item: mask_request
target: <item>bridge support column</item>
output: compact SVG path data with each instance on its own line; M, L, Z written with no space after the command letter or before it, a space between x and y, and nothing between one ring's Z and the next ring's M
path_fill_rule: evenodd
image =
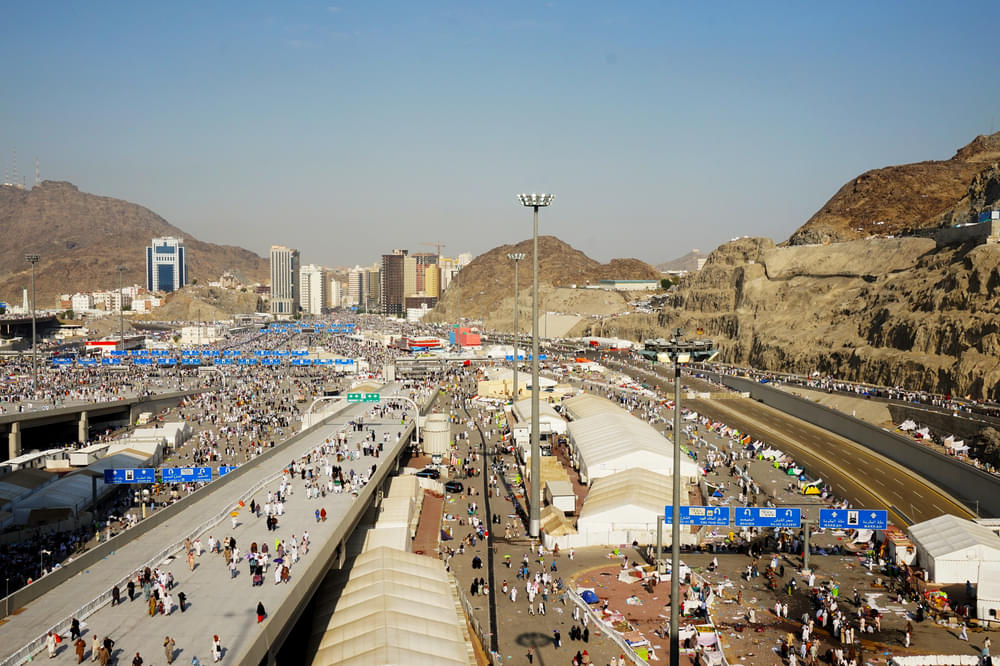
M81 411L78 426L78 441L82 444L86 444L89 440L89 420L87 411Z
M11 459L20 456L22 452L20 423L16 422L12 422L10 425L10 431L8 437L8 458Z
M346 559L346 543L343 543L338 546L337 567L339 569L343 569Z

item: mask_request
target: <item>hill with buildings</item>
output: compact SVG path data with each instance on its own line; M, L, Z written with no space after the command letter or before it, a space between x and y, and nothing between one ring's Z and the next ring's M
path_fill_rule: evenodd
M704 262L706 255L698 249L692 249L690 252L678 258L657 265L655 268L662 272L679 272L683 271L690 272L696 271L700 269Z
M125 265L124 284L145 284L145 250L153 237L172 236L184 238L187 251L189 277L202 283L217 279L228 270L246 282L266 281L268 273L267 260L239 247L218 245L199 241L148 209L134 203L82 192L68 182L45 181L31 190L0 185L0 225L4 240L0 247L0 298L20 305L22 289L30 284L30 267L25 260L25 253L39 254L40 259L36 267L37 301L40 307L53 307L59 294L117 287L119 279L116 266Z
M1000 180L997 166L1000 161L1000 132L977 137L948 160L923 162L882 168L865 172L847 183L790 237L789 243L794 245L841 241L876 236L907 234L915 230L975 222L973 213L990 199L995 202L1000 196Z
M540 301L543 310L587 314L609 314L627 309L622 295L613 292L572 288L594 284L603 279L660 279L660 272L638 259L612 259L608 264L602 264L553 236L539 236L539 265ZM462 318L484 319L488 328L511 329L512 323L514 264L508 257L509 253L525 253L525 259L520 263L519 282L521 313L520 328L530 330L530 302L532 275L532 242L530 238L515 245L499 246L477 257L461 270ZM450 321L457 315L458 283L453 280L432 313L428 315L431 321Z

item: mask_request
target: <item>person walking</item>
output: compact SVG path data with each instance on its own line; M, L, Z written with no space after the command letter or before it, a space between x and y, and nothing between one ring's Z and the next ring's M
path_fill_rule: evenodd
M222 649L220 640L217 634L213 636L212 648L213 662L217 662L221 660L222 656Z
M143 660L139 652L136 652L135 656L132 662L132 666L142 666L143 664Z
M81 638L83 637L78 637L73 644L74 646L78 661L76 662L79 664L83 663L86 647L86 642Z
M46 636L45 643L49 658L56 658L57 643L55 635L53 632L49 631Z
M261 623L266 616L265 607L264 609L263 603L259 601L256 608L257 620L258 623Z
M100 643L98 635L96 633L92 635L91 660L92 662L97 661L99 658Z
M561 648L561 637L560 633L558 629L553 629L553 635L554 645L556 649Z
M167 664L172 664L174 657L175 647L175 643L174 639L169 636L166 636L163 645Z
M135 590L136 586L134 581L130 579L127 584L127 590L130 602L134 600Z
M112 589L112 606L119 605L121 603L119 586L114 585Z
M81 636L79 619L73 618L71 622L71 630L70 628L71 636L71 640L76 640Z
M186 595L183 591L178 593L178 603L180 611L183 613L185 609Z

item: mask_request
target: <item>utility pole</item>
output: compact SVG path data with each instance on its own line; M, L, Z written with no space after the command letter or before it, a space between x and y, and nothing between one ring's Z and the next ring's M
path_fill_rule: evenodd
M32 330L32 370L33 384L32 382L33 393L36 394L38 389L37 383L38 379L37 372L37 345L36 320L35 267L40 258L38 254L25 254L26 261L31 264L31 308Z
M121 349L125 350L124 321L124 305L123 282L123 273L126 268L124 265L119 265L115 267L119 274L119 300L120 322L120 333Z

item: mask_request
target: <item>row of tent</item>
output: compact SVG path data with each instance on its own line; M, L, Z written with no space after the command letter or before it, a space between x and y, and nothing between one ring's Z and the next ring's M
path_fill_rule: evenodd
M249 358L245 357L229 358L212 358L210 362L203 362L201 358L196 356L184 356L180 358L157 356L159 357L137 357L128 359L116 358L106 358L98 359L85 357L76 359L65 357L57 357L52 360L53 366L60 367L69 366L75 364L80 367L109 366L123 366L127 360L131 365L146 366L199 366L206 365L221 366L230 365L251 366L255 365L272 366L286 365L286 360L278 357ZM326 359L292 358L289 364L295 366L351 366L355 363L354 359Z
M113 350L107 352L108 356L116 358L129 357L159 357L170 356L171 352L165 349ZM181 356L198 357L243 357L243 350L196 350L181 350ZM252 356L263 357L301 357L308 356L309 352L303 349L297 350L269 350L259 349L252 352Z

